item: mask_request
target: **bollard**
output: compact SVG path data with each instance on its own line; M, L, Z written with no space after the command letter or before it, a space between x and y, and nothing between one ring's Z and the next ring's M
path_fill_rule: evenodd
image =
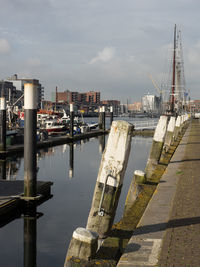
M172 118L171 116L168 124L167 129L167 130L164 143L163 151L166 152L168 151L170 146L171 146L173 140L173 136L175 127L176 119L173 115Z
M111 127L113 120L113 106L110 106L110 127Z
M25 114L24 137L24 195L25 199L29 200L30 199L34 199L36 196L36 182L37 184L36 170L37 166L36 165L36 139L37 117L37 109L36 111L37 103L37 88L32 85L34 84L26 83L24 85L24 104Z
M174 130L173 141L176 141L179 135L180 131L181 122L181 118L179 115L176 119L175 128Z
M147 179L150 179L156 167L159 162L163 146L164 142L165 135L167 126L167 120L168 120L167 116L161 116L159 120L156 128L155 131L152 144L151 149L147 163L145 170Z
M2 152L6 152L6 102L5 97L0 97L0 151Z
M112 226L122 187L125 172L128 161L131 143L131 134L133 126L127 122L123 121L113 121L106 147L103 153L98 175L93 197L91 208L88 219L86 229L97 232L101 238L105 238L110 231Z
M70 242L65 261L64 267L66 267L71 258L74 257L85 260L89 261L95 254L97 250L98 246L98 234L84 228L78 227L73 233L72 238Z
M72 142L69 146L70 150L69 148L69 166L70 164L69 169L69 178L72 178L74 175L74 146Z
M103 128L102 121L102 109L100 106L99 111L99 129L101 130Z
M133 178L130 186L129 189L126 199L125 204L125 212L127 212L130 206L131 207L135 201L138 197L140 193L143 189L142 185L146 182L146 177L145 172L144 172L140 170L135 170Z
M103 106L102 109L102 128L104 132L106 128L105 127L105 106Z
M73 137L74 125L74 109L73 104L70 104L70 137Z

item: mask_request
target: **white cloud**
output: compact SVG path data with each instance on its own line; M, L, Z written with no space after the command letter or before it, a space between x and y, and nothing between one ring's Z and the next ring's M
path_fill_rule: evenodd
M89 64L93 64L97 62L107 62L114 58L115 54L115 48L113 47L105 47L102 51L98 52L97 56L92 59L89 63Z
M11 48L10 49L10 45L9 42L5 39L0 39L0 53L4 54L9 52Z

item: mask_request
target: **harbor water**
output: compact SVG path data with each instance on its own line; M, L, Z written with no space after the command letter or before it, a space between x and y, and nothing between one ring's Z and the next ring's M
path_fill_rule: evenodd
M85 227L89 213L103 149L108 136L101 136L77 142L70 146L66 144L38 151L37 158L37 164L38 170L37 175L37 179L43 181L52 181L53 185L51 189L52 194L52 198L36 208L41 215L36 222L36 242L37 246L36 251L36 266L39 267L63 266L67 250L73 231L78 227ZM0 232L0 258L1 266L12 267L25 266L24 243L24 218L20 217L1 227ZM137 136L132 138L131 150L121 195L115 219L115 222L119 221L122 215L126 197L133 175L134 170L139 169L144 170L151 145L152 138L146 138ZM24 159L17 157L7 159L6 166L6 179L15 180L22 180L24 175ZM109 123L107 118L107 128Z

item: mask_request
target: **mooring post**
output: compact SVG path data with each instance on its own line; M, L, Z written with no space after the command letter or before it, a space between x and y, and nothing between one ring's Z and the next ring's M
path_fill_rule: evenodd
M35 198L37 193L36 190L37 177L36 172L36 167L37 169L36 162L36 139L37 117L37 89L33 84L29 83L25 83L24 86L24 104L25 114L24 137L24 197L28 200L32 198Z
M176 121L174 131L174 136L173 137L174 141L176 141L179 135L180 131L181 122L181 118L179 115L176 119Z
M131 144L132 135L131 135L133 126L127 122L123 121L113 121L111 129L108 138L107 144L105 149L103 153L98 175L93 197L91 208L88 219L86 229L99 233L100 238L104 238L110 232L113 222L120 195L123 182L124 176L128 161Z
M105 106L103 106L102 109L102 128L104 132L106 128L105 127Z
M69 169L69 178L72 178L74 174L74 147L73 143L70 143L69 146L70 150L69 148L69 166L70 164Z
M174 130L175 128L176 119L173 115L172 118L171 116L168 124L167 129L167 130L165 138L163 150L164 148L165 152L167 152L172 143L173 139Z
M102 121L102 107L99 107L99 129L103 130L101 129L103 128Z
M110 106L110 127L111 127L113 120L113 106Z
M5 97L0 97L0 151L2 152L6 152L6 101Z
M70 104L70 137L73 137L74 127L74 108L73 104Z
M145 172L144 172L140 170L135 170L134 173L134 175L131 183L129 189L126 199L125 204L125 212L128 212L129 208L132 207L133 204L138 197L143 188L142 185L145 184L146 180L146 176Z
M98 246L98 234L84 228L78 227L73 233L72 238L70 242L65 261L64 267L70 266L68 264L68 263L72 257L74 257L85 260L90 260L95 254L97 250Z
M167 116L161 116L159 120L156 128L155 131L151 148L149 156L145 170L146 175L147 179L150 179L155 169L159 162L163 146L167 127L167 123L168 119Z

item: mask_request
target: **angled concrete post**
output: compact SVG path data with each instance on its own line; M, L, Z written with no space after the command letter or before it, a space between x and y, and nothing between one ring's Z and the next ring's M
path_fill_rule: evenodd
M139 195L143 188L142 186L146 181L146 176L145 172L144 172L140 170L135 170L134 173L134 175L131 183L129 189L126 199L125 204L125 209L124 213L127 213L132 206L135 201Z
M88 230L84 228L78 227L73 233L72 238L70 242L65 261L64 267L68 267L68 263L72 257L75 257L81 259L87 260L87 261L91 259L94 254L96 253L98 246L98 234L94 232Z
M2 152L6 152L6 101L5 97L0 97L0 151Z
M180 132L181 121L181 117L179 115L176 119L175 127L174 132L174 136L173 137L174 141L176 141Z
M164 143L165 133L166 135L167 123L168 119L167 116L161 116L159 120L156 128L155 131L152 144L151 149L147 163L145 170L146 175L147 179L151 178L152 175L156 167L159 162L162 150Z
M166 152L167 152L171 144L172 144L174 131L175 127L176 119L173 115L172 118L171 116L168 124L167 129L167 130L165 138L163 150Z
M113 121L110 133L108 139L106 147L103 153L98 175L96 184L94 192L92 204L88 219L86 228L99 234L100 238L104 238L108 234L111 229L113 222L122 186L125 172L127 166L131 144L131 139L132 125L127 122L123 121Z

